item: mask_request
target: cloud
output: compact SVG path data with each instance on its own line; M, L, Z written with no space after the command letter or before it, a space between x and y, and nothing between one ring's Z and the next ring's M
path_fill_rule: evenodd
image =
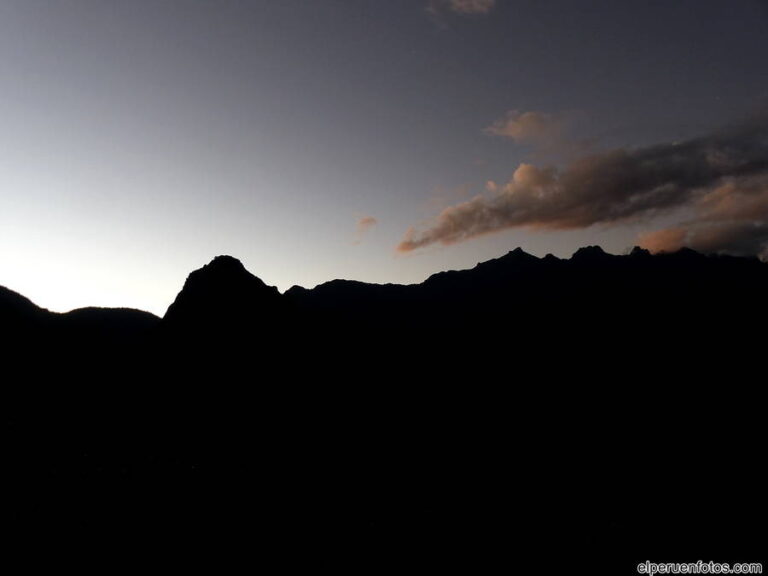
M454 12L464 14L488 14L493 8L495 6L496 0L449 0L450 9Z
M359 219L356 226L358 233L365 233L378 224L378 220L374 217L370 216L367 216Z
M519 143L530 143L547 146L561 142L565 139L566 123L562 117L551 114L532 111L524 112L513 110L507 112L504 117L496 121L484 131L488 134L511 139Z
M531 148L541 161L557 161L558 163L583 156L592 150L595 142L595 138L583 139L575 139L572 133L572 128L578 124L583 124L583 114L573 111L554 113L530 111L509 110L503 116L484 129L485 134L513 141L518 144Z
M684 242L695 241L701 246L753 246L760 243L761 231L768 221L768 203L765 193L768 176L768 122L763 119L678 143L658 145L635 149L619 149L583 157L561 169L553 166L540 167L530 164L520 164L507 184L486 186L486 192L470 200L446 208L422 229L410 228L397 248L401 252L408 252L434 244L450 245L484 235L520 227L542 230L574 229L644 220L682 208L691 208L696 216L682 227L683 232L666 231L664 236L646 236L646 242L659 246L662 240L670 243L676 238Z
M686 229L676 227L647 233L640 234L638 241L639 245L655 253L662 252L671 252L681 249L686 243Z
M673 228L654 231L640 236L639 241L640 245L654 252L673 251L683 246L687 246L706 253L719 252L741 255L758 255L768 260L768 174L754 177L728 179L721 185L702 195L693 206L696 214L693 218Z
M438 13L443 10L449 10L454 13L466 15L481 14L488 14L495 6L497 0L430 0L428 6L428 10L433 13Z
M701 225L694 223L687 227L683 227L656 231L641 235L639 241L641 246L653 252L672 252L684 246L689 247L704 253L723 253L746 256L752 256L757 255L763 259L768 261L768 226L764 220L754 222L736 222L716 223Z
M356 239L354 244L359 244L362 240L365 235L374 227L378 224L378 220L372 216L361 217L357 222L356 227Z

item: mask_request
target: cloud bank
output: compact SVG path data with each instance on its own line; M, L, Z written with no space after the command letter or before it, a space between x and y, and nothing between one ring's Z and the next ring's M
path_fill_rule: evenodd
M597 225L611 225L648 219L688 207L694 216L676 228L645 235L641 240L650 249L660 250L682 244L708 251L729 251L741 253L764 253L768 239L768 121L762 119L678 143L658 145L635 149L619 149L583 157L562 168L521 164L507 183L486 186L486 194L446 208L423 229L410 228L397 248L401 252L408 252L436 244L450 245L484 235L519 227L541 230L577 229ZM497 123L495 131L513 138L528 138L543 131L545 117L515 115Z
M762 175L751 178L729 179L721 185L702 195L695 203L696 217L675 227L642 234L639 240L640 245L654 252L673 251L685 246L704 252L725 252L738 255L758 255L762 258L768 260L768 175Z

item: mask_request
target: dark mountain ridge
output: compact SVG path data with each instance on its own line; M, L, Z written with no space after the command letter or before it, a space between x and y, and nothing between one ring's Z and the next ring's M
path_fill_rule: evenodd
M269 307L278 305L279 293L275 287L268 286L260 279L247 271L240 261L230 256L218 256L202 268L191 273L188 277L182 290L168 309L164 317L165 321L171 323L179 322L184 323L189 321L191 316L196 316L205 322L222 321L236 321L236 316L249 315L267 311Z
M41 526L93 540L99 534L153 534L167 545L211 551L213 565L249 560L269 568L332 566L344 572L387 573L403 568L514 568L529 574L546 558L554 574L573 569L573 558L583 558L589 573L634 573L639 561L755 561L764 541L765 492L755 464L762 455L762 383L768 266L756 259L701 255L689 250L653 256L640 248L619 257L588 246L569 259L531 256L519 249L470 269L436 274L418 285L378 285L337 279L310 289L294 287L282 294L248 272L238 260L224 255L191 274L163 319L135 310L85 309L54 315L8 289L0 289L0 320L3 329L6 459L9 483L6 518L16 534L36 534Z
M461 294L503 289L521 289L554 281L591 281L580 277L588 273L603 281L625 281L629 275L643 286L653 276L666 276L660 280L685 282L693 291L688 295L697 300L703 293L713 295L725 287L745 283L739 288L751 294L758 292L758 284L766 281L768 266L758 259L717 255L707 256L685 248L677 252L653 255L637 246L628 255L611 255L594 245L577 250L570 259L560 259L550 254L540 259L518 248L501 257L480 263L471 269L435 273L419 285L371 284L350 280L333 280L309 289L295 285L283 294L246 270L240 261L230 256L218 256L207 265L189 275L184 286L161 320L166 324L185 324L185 328L210 323L242 322L243 316L254 321L259 315L272 316L276 307L288 315L287 305L311 308L340 310L382 304L389 301L397 304L422 303L433 297L454 298ZM64 313L53 313L37 306L24 296L0 286L0 313L5 321L43 316L105 324L111 321L151 325L160 320L150 313L124 308L84 308ZM706 278L716 282L717 286L694 283ZM653 299L657 294L648 293L641 300Z
M148 312L127 308L112 308L90 307L77 309L64 313L52 312L35 304L27 298L0 285L0 322L2 322L3 333L0 342L5 350L13 350L21 346L25 348L21 351L31 351L27 347L42 348L58 346L68 347L87 342L93 346L118 345L129 345L147 337L160 322L160 318Z

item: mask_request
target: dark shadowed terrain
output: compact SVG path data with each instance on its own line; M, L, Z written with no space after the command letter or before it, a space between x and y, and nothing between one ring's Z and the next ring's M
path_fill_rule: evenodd
M502 570L520 574L581 572L631 575L638 561L761 561L765 543L764 380L768 266L755 259L702 255L689 250L653 256L640 249L618 257L589 246L567 260L533 257L519 249L469 270L439 273L418 285L373 285L339 279L308 290L297 286L282 294L251 274L236 259L222 255L191 275L163 319L132 309L84 309L56 315L0 287L4 453L3 524L17 543L72 542L70 550L114 549L114 565L156 549L180 566L249 567L269 573L326 567L337 572L381 573Z

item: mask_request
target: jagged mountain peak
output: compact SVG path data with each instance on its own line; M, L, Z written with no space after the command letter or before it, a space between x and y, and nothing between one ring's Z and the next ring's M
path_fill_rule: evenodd
M538 261L539 258L525 251L520 247L518 247L508 253L501 258L505 260L516 261Z
M245 267L240 260L232 256L226 255L220 255L213 258L209 263L194 271L190 274L187 281L201 278L225 281L231 278L245 278L250 277L258 280L263 283L259 278L249 272Z
M181 321L188 322L194 319L203 319L207 322L216 319L222 321L228 317L234 317L240 315L251 315L258 311L274 308L280 296L276 287L269 286L256 276L250 273L238 259L227 255L222 255L216 257L209 263L189 275L181 291L169 308L164 319L172 322Z
M228 269L235 270L245 270L244 266L240 260L230 255L220 255L213 258L210 263L206 264L202 269L215 270L224 270Z
M573 255L571 259L575 261L580 260L595 260L612 256L607 253L599 246L594 245L579 248Z
M249 284L249 287L259 286L269 288L262 280L247 270L240 260L228 255L221 255L215 257L207 264L189 274L184 287L186 289L195 284L205 283L212 284L229 284L231 289L234 283L238 283Z
M492 270L517 266L521 265L537 263L541 261L538 257L526 252L522 248L518 247L503 256L476 264L476 269Z

